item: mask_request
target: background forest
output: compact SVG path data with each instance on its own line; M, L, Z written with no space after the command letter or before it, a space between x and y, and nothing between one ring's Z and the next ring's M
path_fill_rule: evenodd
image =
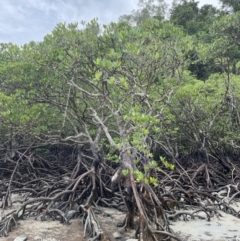
M222 203L220 208L237 216L237 212L222 201L222 196L215 196L211 194L228 188L228 197L240 197L240 168L239 163L240 135L240 5L238 0L221 0L222 7L218 9L210 4L199 7L198 2L185 0L174 2L169 12L164 1L140 0L138 9L127 15L121 16L118 22L100 26L96 20L86 23L58 24L51 34L45 36L43 42L31 42L21 46L10 43L0 43L0 50L0 188L1 208L11 206L11 194L19 191L30 193L24 203L15 212L16 216L8 215L0 223L0 236L7 235L16 220L34 212L38 215L50 215L68 222L64 212L74 203L78 205L78 213L83 216L89 235L103 240L104 234L96 226L90 217L94 218L94 210L90 207L97 205L117 207L124 202L126 214L126 218L122 224L123 228L135 228L139 240L161 240L159 234L176 238L168 224L168 211L181 203L185 204L198 205L197 197L209 198ZM39 202L29 211L27 206L37 201ZM69 178L67 183L60 180L64 177ZM62 205L52 206L58 200ZM137 216L139 225L134 225ZM211 210L204 209L207 215Z

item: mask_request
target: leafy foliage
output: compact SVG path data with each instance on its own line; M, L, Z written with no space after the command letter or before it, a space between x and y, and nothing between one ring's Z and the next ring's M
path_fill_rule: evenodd
M142 157L149 159L146 167L152 166L151 159L158 160L160 156L166 156L170 162L180 155L185 155L206 137L212 149L219 145L236 149L239 120L239 77L239 13L219 17L219 11L209 4L199 8L196 1L183 1L172 8L170 21L161 21L166 7L162 1L140 1L138 10L128 17L135 23L135 27L125 21L101 26L94 20L78 28L78 24L58 24L51 34L45 36L44 41L39 43L31 42L20 47L13 44L1 44L0 53L0 68L1 88L0 99L1 105L0 115L2 139L7 140L10 135L22 135L41 143L91 144L96 143L107 150L107 159L121 164L118 155L124 150L130 154L135 151L138 153L132 166L135 170ZM171 169L175 168L163 159L158 162ZM123 16L121 20L129 18Z

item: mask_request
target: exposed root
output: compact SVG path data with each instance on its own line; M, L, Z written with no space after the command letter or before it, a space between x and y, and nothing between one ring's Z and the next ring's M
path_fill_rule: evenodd
M91 238L87 240L90 241L101 240L104 241L113 241L110 236L105 230L103 230L95 215L92 207L85 208L82 204L81 207L84 212L83 220L84 228L84 237L86 237L86 232Z
M116 171L117 188L112 186L111 180L114 170L113 164L101 163L89 164L88 156L82 154L69 162L64 159L59 165L59 160L51 161L42 158L35 162L24 162L19 159L18 163L13 161L8 163L3 166L0 161L0 169L5 175L0 187L0 196L2 208L10 204L20 203L19 207L12 212L4 216L0 222L0 236L7 236L10 231L17 226L17 221L30 216L44 220L50 218L68 224L71 217L83 215L84 236L90 235L89 241L99 240L110 241L115 240L103 228L97 219L92 205L122 209L126 214L121 230L122 234L129 229L135 229L137 238L141 241L156 241L168 238L180 240L170 228L170 221L176 221L180 219L187 221L196 218L211 220L212 215L218 215L218 209L238 217L239 213L230 205L240 194L240 187L239 183L240 169L234 164L234 170L228 175L222 175L220 166L216 167L210 163L208 165L200 163L185 167L186 171L180 172L184 166L181 162L182 168L173 171L167 170L154 171L154 177L158 180L159 186L155 187L147 182L137 182L134 166L131 161L131 156L126 152L120 157L125 158L123 162L129 173L124 177L120 171ZM13 200L17 193L24 193L24 197L18 200ZM195 211L190 212L186 209L194 207ZM152 174L146 173L146 176Z
M2 220L0 222L0 236L4 236L4 237L8 236L8 233L12 230L15 225L17 228L18 215L16 213L12 213L12 215L10 212L10 214L2 218Z

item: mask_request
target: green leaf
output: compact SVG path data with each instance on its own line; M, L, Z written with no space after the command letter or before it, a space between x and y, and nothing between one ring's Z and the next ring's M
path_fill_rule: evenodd
M112 85L115 83L115 78L113 76L109 78L108 82L111 86Z
M150 177L149 179L149 183L154 185L155 187L158 186L158 180L154 177Z
M127 176L129 174L129 170L127 169L123 169L122 172L123 176Z
M102 72L99 72L99 71L95 73L95 80L98 81L99 81L102 75Z

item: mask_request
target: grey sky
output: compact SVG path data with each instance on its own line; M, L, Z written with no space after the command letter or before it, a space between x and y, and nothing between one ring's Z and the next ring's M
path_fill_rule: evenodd
M129 14L132 10L136 8L138 0L0 0L0 42L11 42L19 44L27 43L32 40L35 41L41 41L46 34L50 33L59 22L65 22L69 23L74 22L79 22L83 20L87 22L97 17L100 24L106 24L112 21L117 21L119 16L125 14ZM206 1L208 0L199 0L200 5L207 4L211 4L218 7L218 0ZM165 0L166 3L171 4L171 0Z

